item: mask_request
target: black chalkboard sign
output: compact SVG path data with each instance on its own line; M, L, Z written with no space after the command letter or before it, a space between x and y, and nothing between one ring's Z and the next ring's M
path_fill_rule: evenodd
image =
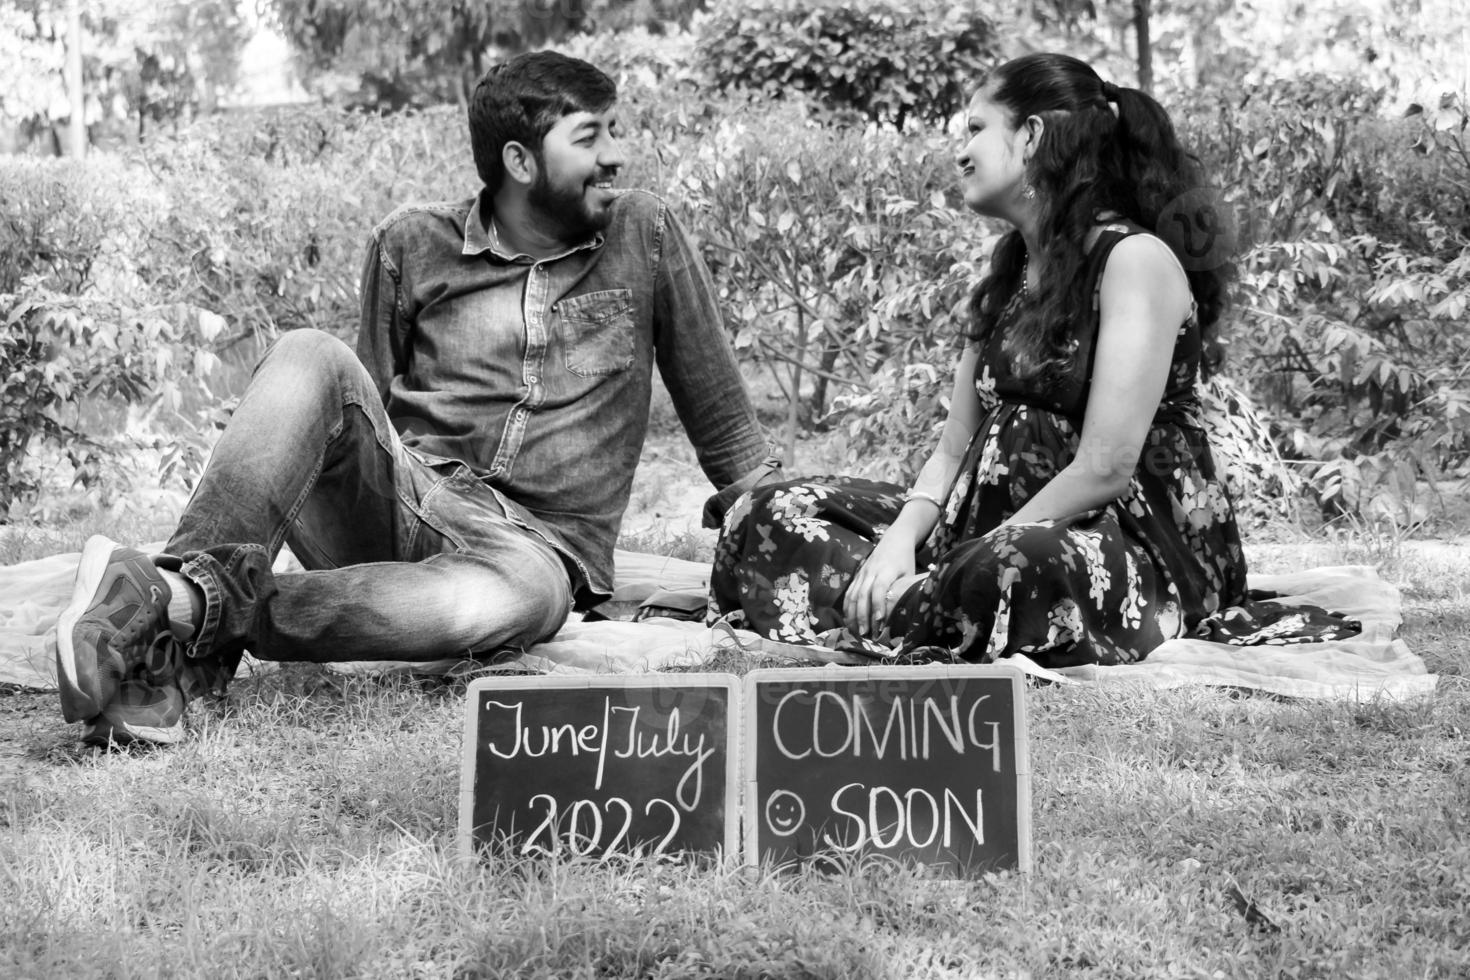
M737 680L720 674L654 674L618 678L516 677L479 679L468 687L461 785L460 828L462 851L505 847L518 854L581 855L624 853L734 852L737 845Z
M996 869L1030 869L1030 801L1022 672L1013 666L774 669L753 671L745 677L745 856L747 863L821 863L842 855L880 854L942 867L959 876L974 876Z

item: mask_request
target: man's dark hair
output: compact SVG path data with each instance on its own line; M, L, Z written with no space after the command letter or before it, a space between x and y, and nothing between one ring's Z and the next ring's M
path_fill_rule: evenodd
M543 138L561 117L577 111L602 112L616 100L616 85L610 77L587 62L552 51L524 53L491 68L479 81L469 103L468 115L472 150L478 173L491 194L497 192L504 178L503 149L508 142L519 142L539 156Z

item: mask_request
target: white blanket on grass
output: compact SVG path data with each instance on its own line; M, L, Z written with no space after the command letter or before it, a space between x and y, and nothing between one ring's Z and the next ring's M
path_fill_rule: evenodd
M1314 604L1363 621L1361 637L1329 643L1244 647L1187 639L1167 642L1140 664L1048 671L1020 656L1013 661L1029 673L1063 683L1134 684L1163 688L1191 685L1218 685L1313 699L1407 699L1433 693L1437 679L1395 634L1401 624L1400 592L1369 567L1343 566L1288 573L1251 575L1250 587L1276 593L1286 601ZM501 666L555 673L629 673L700 664L722 650L791 658L793 662L874 663L828 650L769 642L745 631L658 619L642 622L569 622L554 637ZM70 597L78 556L74 552L0 568L0 682L41 689L55 688L55 622ZM617 555L615 600L639 600L657 589L704 591L708 581L709 565L621 551ZM432 664L374 663L334 665L344 671L413 671L443 673L482 666L449 659ZM247 659L247 669L263 669Z

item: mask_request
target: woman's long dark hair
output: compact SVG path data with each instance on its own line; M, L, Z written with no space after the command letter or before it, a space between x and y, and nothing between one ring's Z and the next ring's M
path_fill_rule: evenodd
M1167 113L1152 97L1138 90L1107 85L1088 64L1067 55L1039 52L1008 61L991 75L989 96L1018 124L1034 114L1046 123L1026 171L1041 205L1040 236L1046 277L1039 290L1019 306L1004 341L1020 373L1051 382L1071 368L1074 345L1068 343L1077 319L1089 313L1092 299L1086 295L1084 243L1101 215L1115 214L1161 235L1182 261L1195 300L1208 369L1216 365L1215 329L1223 311L1231 266L1227 260L1203 269L1182 252L1178 237L1159 225L1162 210L1188 191L1200 192L1205 181L1198 160L1181 146ZM1018 288L1027 250L1019 231L1011 231L996 245L989 272L972 295L970 339L978 341L990 335Z

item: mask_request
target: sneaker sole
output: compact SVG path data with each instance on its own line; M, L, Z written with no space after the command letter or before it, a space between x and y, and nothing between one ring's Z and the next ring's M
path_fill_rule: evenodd
M112 746L123 747L139 743L158 745L174 745L185 737L182 722L166 727L139 726L109 719L104 715L89 721L82 735L82 743L102 748Z
M100 691L84 691L76 655L74 636L76 625L94 599L117 544L103 535L94 535L87 540L82 551L71 603L62 611L57 624L57 677L64 718L68 721L78 721L101 715L104 706L99 700ZM96 679L94 675L91 686L95 689Z

